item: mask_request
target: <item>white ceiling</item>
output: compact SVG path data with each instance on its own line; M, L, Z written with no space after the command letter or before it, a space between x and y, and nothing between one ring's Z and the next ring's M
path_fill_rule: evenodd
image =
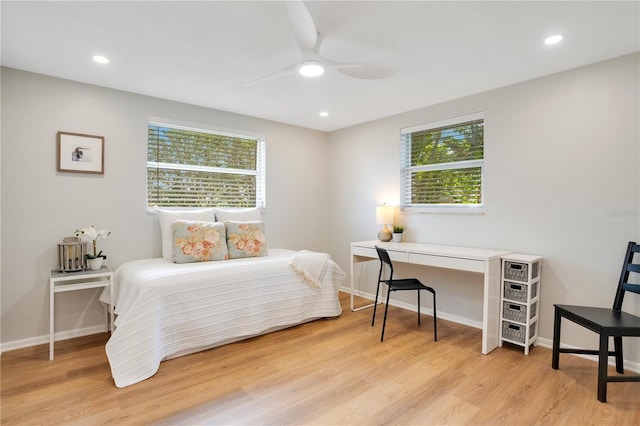
M300 56L284 2L205 1L79 2L1 2L1 62L4 66L272 120L325 131L329 131L634 52L640 51L640 1L535 2L521 1L484 2L386 1L341 1L305 2L323 39L320 53L334 60L382 65L397 69L396 76L383 80L358 80L332 70L313 80L295 74L250 86L246 84L297 62ZM564 35L564 41L552 47L542 44L545 37L558 33ZM109 65L98 65L90 58L97 53L111 58ZM319 111L329 111L329 117L319 117Z

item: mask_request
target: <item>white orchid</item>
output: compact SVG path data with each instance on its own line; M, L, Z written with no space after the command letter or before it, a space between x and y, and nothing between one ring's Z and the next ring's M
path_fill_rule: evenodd
M106 255L102 255L102 251L96 253L97 250L96 245L97 240L101 239L105 239L110 236L111 232L107 229L96 230L94 226L89 227L80 229L75 231L75 235L81 238L81 241L86 242L92 242L93 246L93 255L90 254L84 255L88 258L93 258L102 257L106 259Z

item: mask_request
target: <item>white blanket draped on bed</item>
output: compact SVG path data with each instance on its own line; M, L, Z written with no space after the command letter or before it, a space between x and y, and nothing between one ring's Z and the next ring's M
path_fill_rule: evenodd
M115 272L114 289L116 320L116 329L105 347L116 386L123 387L136 383L154 375L163 359L179 353L193 352L199 348L210 347L318 318L341 315L341 308L337 294L346 274L328 258L317 289L313 289L288 265L296 252L280 249L269 249L269 256L254 258L184 264L175 264L163 259L150 259L131 262L123 265Z
M330 257L327 253L320 253L303 250L298 252L294 253L288 265L313 289L319 289L322 283L322 279L328 264Z

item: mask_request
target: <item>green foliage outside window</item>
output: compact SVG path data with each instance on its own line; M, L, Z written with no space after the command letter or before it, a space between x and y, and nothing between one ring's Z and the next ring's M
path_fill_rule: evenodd
M439 128L416 131L403 136L407 156L404 170L406 182L404 190L404 205L409 206L442 205L482 205L482 172L484 156L484 121L481 119Z
M260 140L185 129L153 124L148 125L148 143L147 182L148 206L183 207L251 207L262 206L263 200L260 180L263 175L260 158Z

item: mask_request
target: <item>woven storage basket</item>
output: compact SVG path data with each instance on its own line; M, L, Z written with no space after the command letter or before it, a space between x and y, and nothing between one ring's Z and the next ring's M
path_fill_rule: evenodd
M528 309L526 305L523 305L506 301L503 301L503 318L523 323L527 322L527 313ZM535 302L531 307L530 312L528 312L528 319L532 319L535 315L537 302Z
M528 281L528 264L524 263L507 261L505 263L505 271L504 278L511 280L521 281L524 282Z
M527 302L527 289L529 284L513 283L514 282L504 281L504 298L515 301L523 302ZM531 298L533 299L537 297L538 287L538 282L531 284L532 288L531 293Z
M512 323L507 321L502 321L502 337L515 342L524 343L525 339L526 326ZM532 338L535 334L535 327L537 326L537 322L530 326L529 338Z

